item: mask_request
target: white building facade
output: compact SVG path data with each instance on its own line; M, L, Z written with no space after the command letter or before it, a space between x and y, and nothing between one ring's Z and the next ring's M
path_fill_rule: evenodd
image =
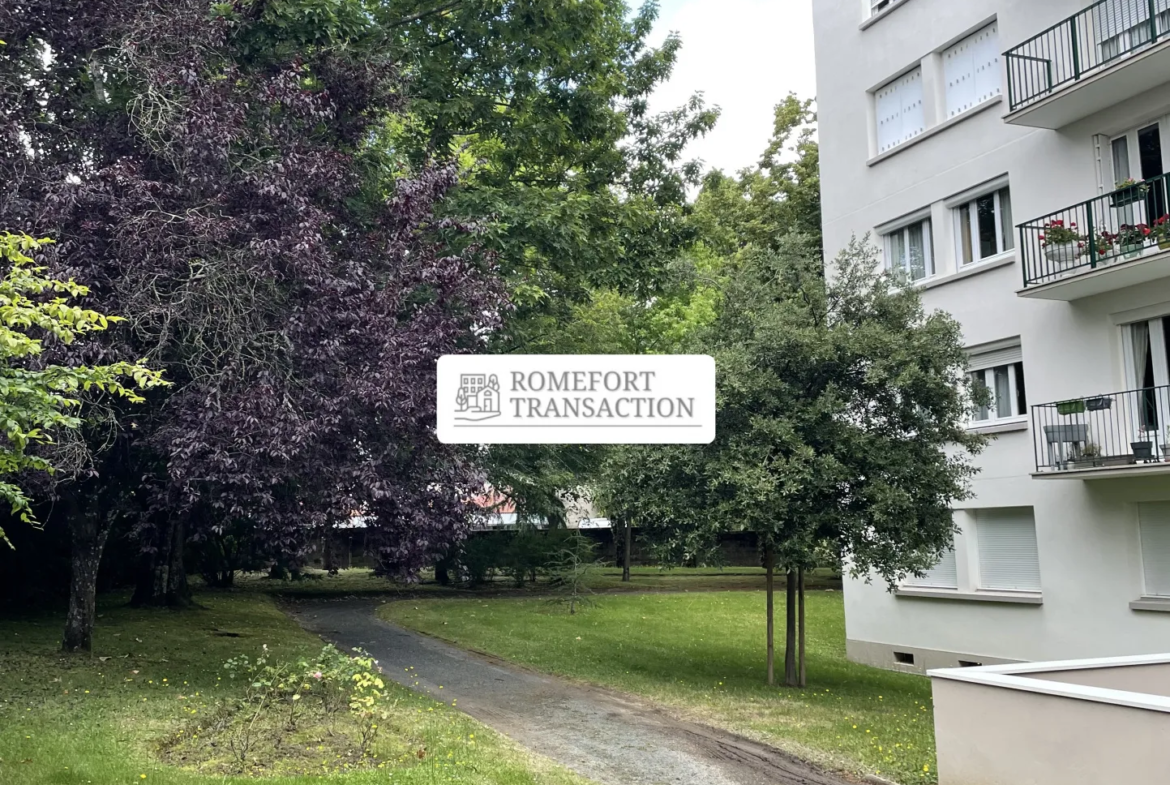
M903 270L920 285L927 308L947 310L961 322L975 377L992 389L995 402L970 425L997 437L979 458L973 498L958 505L955 549L926 578L911 580L891 594L883 582L848 581L845 590L848 652L858 662L914 671L959 665L1156 653L1170 650L1170 218L1170 137L1170 0L967 0L814 0L825 253L830 259L854 237L870 234L889 266Z

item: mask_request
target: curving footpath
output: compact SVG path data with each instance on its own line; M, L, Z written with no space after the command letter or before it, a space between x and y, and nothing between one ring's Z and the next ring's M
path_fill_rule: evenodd
M346 649L361 647L377 659L388 677L449 703L454 699L458 708L532 750L604 785L847 785L849 780L822 771L776 749L716 729L670 718L663 711L629 697L526 671L382 621L373 615L382 599L343 598L288 602L284 609L306 629Z

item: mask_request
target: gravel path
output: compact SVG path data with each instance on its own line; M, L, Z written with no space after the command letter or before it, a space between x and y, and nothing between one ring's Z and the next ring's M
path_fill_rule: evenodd
M518 669L379 620L373 612L383 600L348 598L340 600L312 600L289 603L285 608L303 627L347 649L359 646L378 659L386 675L407 686L426 692L447 703L456 698L458 708L526 747L604 785L849 785L846 780L820 771L773 748L698 724L674 720L655 708L625 696Z

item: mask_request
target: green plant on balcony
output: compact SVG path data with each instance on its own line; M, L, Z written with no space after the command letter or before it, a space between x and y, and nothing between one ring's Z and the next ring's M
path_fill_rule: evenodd
M1111 236L1112 241L1128 259L1140 255L1145 245L1149 240L1152 233L1150 227L1143 223L1133 225L1123 224L1117 233Z
M1158 244L1159 248L1165 250L1170 248L1170 215L1163 215L1155 221L1151 229L1151 236Z
M1146 183L1130 178L1115 184L1115 190L1110 196L1110 200L1113 207L1120 207L1132 204L1142 200L1149 191L1149 187Z
M1079 232L1075 222L1066 223L1063 219L1053 219L1043 224L1043 232L1039 236L1040 243L1049 261L1060 264L1071 264L1084 254L1087 237Z

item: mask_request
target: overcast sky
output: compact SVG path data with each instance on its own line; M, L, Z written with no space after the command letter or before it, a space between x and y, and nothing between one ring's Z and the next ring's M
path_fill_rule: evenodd
M708 104L719 105L723 112L713 133L691 145L689 158L702 158L708 166L732 173L755 162L766 146L772 127L773 107L790 91L803 98L815 97L811 0L661 0L660 15L650 42L657 45L672 31L679 33L683 46L671 81L660 88L654 98L653 109L660 110L681 104L691 93L702 90Z

